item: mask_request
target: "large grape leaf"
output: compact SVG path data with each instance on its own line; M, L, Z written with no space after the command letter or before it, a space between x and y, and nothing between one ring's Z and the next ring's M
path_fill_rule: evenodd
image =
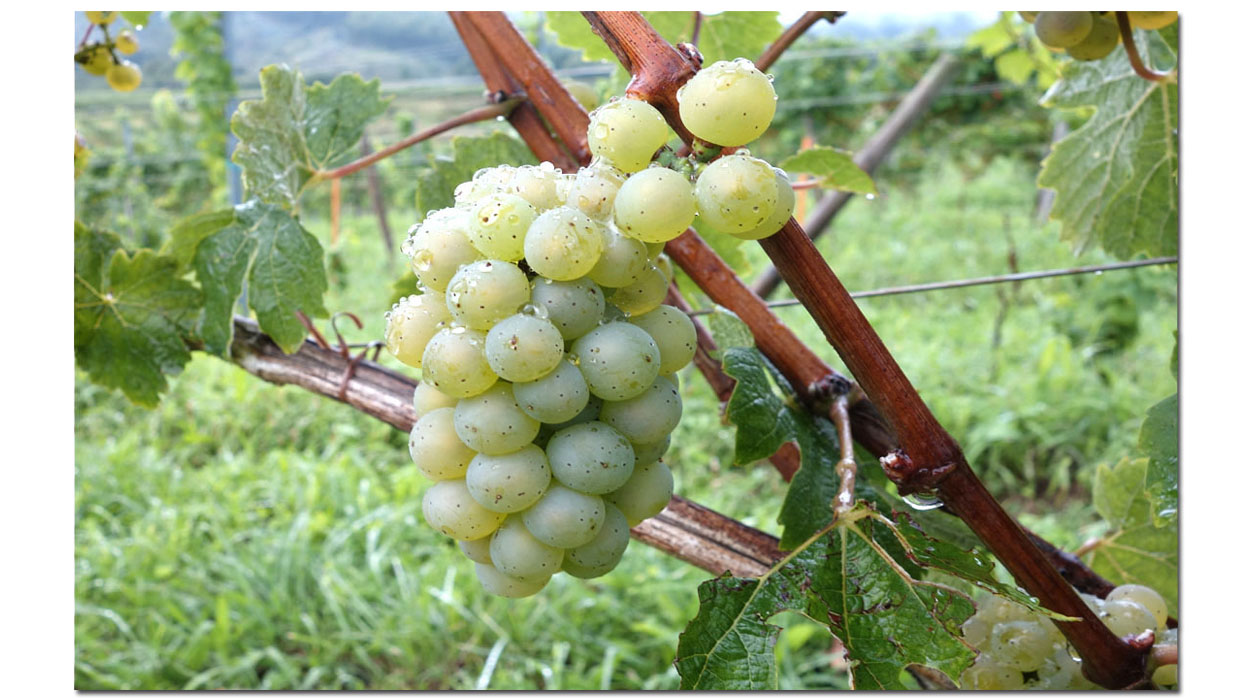
M1056 145L1043 163L1038 185L1057 191L1050 217L1062 223L1061 235L1080 251L1094 243L1122 259L1138 254L1175 255L1178 249L1178 86L1176 81L1152 82L1135 75L1124 51L1119 50L1098 61L1069 63L1063 70L1062 79L1045 94L1044 105L1065 109L1094 108L1095 112L1088 121ZM1173 66L1177 56L1166 40L1150 40L1147 32L1136 32L1137 43L1150 65Z
M703 16L699 44L705 65L721 60L745 57L753 59L781 34L782 28L776 11L725 11ZM566 11L550 11L545 13L545 22L561 46L581 51L583 60L617 62L616 58L592 29L580 12ZM656 31L670 43L690 42L694 24L692 11L650 11L642 13Z
M378 79L366 83L356 74L339 75L328 85L318 83L307 88L300 73L284 65L271 65L261 70L262 99L242 102L231 120L231 129L239 141L231 159L243 169L243 178L249 193L268 203L295 209L301 192L316 172L347 163L356 153L366 124L385 110L390 99L381 97Z
M1125 459L1113 466L1103 465L1098 466L1093 489L1093 499L1096 509L1109 523L1111 530L1091 547L1087 555L1090 565L1098 572L1116 583L1138 583L1155 589L1169 601L1172 609L1176 610L1178 590L1178 519L1171 518L1158 527L1154 522L1152 500L1145 481L1149 459Z
M454 202L453 194L457 185L470 180L478 170L503 164L512 165L534 164L536 159L524 143L502 131L496 131L487 136L459 136L452 139L452 156L428 156L428 166L417 173L416 205L422 219L431 211L453 206Z
M233 333L233 312L247 279L247 303L255 313L260 327L286 352L295 352L307 334L295 313L299 310L311 316L324 317L323 296L328 287L322 249L316 238L301 226L292 213L278 206L253 199L230 210L192 217L176 225L167 248L173 259L189 261L205 296L205 306L199 322L199 335L204 341L206 350L223 356L228 353Z
M200 291L178 275L178 264L174 259L145 249L130 255L122 248L120 240L113 234L94 231L76 221L75 230L74 344L76 361L95 383L120 390L135 404L154 407L168 385L165 374L178 374L190 358L185 341L201 301Z
M1178 510L1178 480L1179 476L1178 425L1179 408L1178 395L1174 394L1153 406L1149 411L1139 435L1139 447L1149 458L1145 480L1150 501L1153 523L1158 526L1163 525L1165 521L1176 517Z
M850 154L829 147L815 146L788 157L778 165L786 171L811 174L822 183L822 187L862 194L878 194L872 177L857 165Z
M915 663L934 668L954 678L971 662L976 653L960 639L959 626L975 611L967 596L949 587L917 578L888 553L886 544L899 545L892 527L874 516L871 508L862 503L844 517L819 531L757 580L725 576L702 583L699 589L700 609L679 639L675 663L683 689L777 689L773 649L780 629L768 620L785 609L800 612L826 626L844 643L856 689L905 689L899 676L907 665Z

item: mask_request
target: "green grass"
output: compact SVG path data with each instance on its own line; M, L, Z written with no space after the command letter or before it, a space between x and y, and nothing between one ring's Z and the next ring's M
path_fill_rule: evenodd
M677 687L672 661L677 635L697 609L696 585L709 575L636 543L614 573L589 583L558 575L540 596L513 602L481 593L469 564L450 541L426 528L419 511L424 479L408 460L404 435L335 402L263 383L226 362L198 354L157 410L143 411L79 378L76 384L76 685L80 688L365 688L652 689ZM901 364L988 482L1031 527L1071 548L1097 525L1084 490L1095 464L1130 452L1147 406L1175 390L1167 366L1176 318L1176 276L1168 268L1023 283L1012 298L997 348L991 342L1000 303L996 289L982 288L863 300L861 306ZM1034 228L1027 222L1034 193L1029 170L1004 161L970 182L938 165L915 191L895 190L882 179L883 198L851 205L820 247L850 289L997 273L1007 268L1007 230L1023 270L1101 261L1095 252L1075 261L1054 227ZM680 493L771 532L784 488L768 465L732 465L733 428L722 424L715 397L690 369L682 376L686 410L669 455ZM346 215L327 307L359 313L367 328L346 334L353 340L380 337L390 280L400 275L403 260L388 262L370 218ZM816 625L790 615L777 652L786 688L846 688L846 672L831 666L829 635ZM822 356L838 366L837 357L800 308L781 313ZM393 210L392 226L401 233L412 213ZM310 215L305 224L325 239L326 223Z

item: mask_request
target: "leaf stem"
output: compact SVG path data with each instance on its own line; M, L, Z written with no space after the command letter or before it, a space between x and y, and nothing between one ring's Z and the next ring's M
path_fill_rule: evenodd
M843 11L807 11L775 40L755 62L757 69L765 73L791 45L803 35L808 29L819 21L824 19L833 24L841 17L847 13Z
M1173 72L1157 72L1144 63L1136 45L1132 28L1126 11L1115 11L1115 15L1124 48L1132 67L1137 75L1149 81L1158 82L1169 80L1173 77Z
M319 171L313 176L320 180L334 180L364 169L390 156L452 129L468 124L492 119L503 116L508 116L524 99L520 97L512 97L496 103L476 108L441 123L418 132L394 144L340 167L327 171Z

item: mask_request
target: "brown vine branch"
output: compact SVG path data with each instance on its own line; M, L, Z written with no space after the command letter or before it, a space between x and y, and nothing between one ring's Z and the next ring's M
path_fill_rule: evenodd
M903 136L909 131L939 94L955 75L960 64L951 54L943 54L936 59L916 85L910 90L886 121L852 159L865 172L872 175ZM832 221L855 196L848 192L832 192L820 200L803 227L815 240L828 230ZM770 267L760 274L752 286L757 295L764 299L772 295L782 281L775 267Z
M519 97L511 97L498 102L474 109L441 123L418 132L392 145L340 167L327 171L320 171L313 176L323 180L334 180L366 168L392 155L454 128L468 124L492 119L502 116L508 116L523 100Z
M846 13L842 11L807 11L775 40L755 62L756 67L762 72L766 72L790 46L804 34L811 26L824 19L833 24Z
M1171 79L1172 73L1155 71L1144 63L1136 45L1132 27L1129 20L1128 13L1124 11L1116 11L1115 15L1124 48L1133 69L1137 75L1149 81L1158 82Z
M937 488L942 499L987 545L1018 581L1048 608L1077 620L1056 624L1083 657L1085 675L1103 686L1121 688L1143 679L1144 653L1119 639L1091 615L1085 604L974 475L958 445L936 420L841 283L820 256L802 228L792 218L778 234L759 241L777 269L809 311L879 411L896 430L901 447L883 458L883 467L904 493ZM672 124L680 124L674 92L692 73L691 61L667 44L638 13L584 12L593 28L632 73L633 94L657 106ZM677 240L695 236L689 231Z
M250 320L237 317L234 322L234 337L231 348L231 360L246 371L270 383L297 386L316 394L339 401L405 432L410 431L416 419L412 403L416 381L368 361L354 358L308 340L293 354L286 354ZM718 576L727 571L736 576L759 576L781 557L776 538L683 498L674 497L662 513L631 529L632 537ZM351 379L341 388L341 379L354 367Z

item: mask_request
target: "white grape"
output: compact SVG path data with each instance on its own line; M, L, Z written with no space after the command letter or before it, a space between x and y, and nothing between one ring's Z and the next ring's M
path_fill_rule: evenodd
M423 355L423 378L442 393L459 399L480 394L496 383L498 379L486 359L484 351L486 337L483 332L459 326L439 330L429 342Z
M694 324L688 315L674 306L662 305L644 314L633 315L627 320L646 331L657 344L660 355L660 374L671 374L690 364L697 350L697 336Z
M573 364L566 360L561 360L550 373L534 381L513 383L512 387L514 396L522 410L533 418L547 424L557 424L574 418L585 408L590 398L590 393L583 375Z
M483 538L494 532L506 516L502 513L497 513L484 508L471 497L463 479L438 481L430 487L423 496L422 509L424 517L429 525L444 534L459 540L473 540Z
M498 571L495 567L485 563L475 563L476 576L485 591L494 595L509 598L522 598L537 594L547 583L548 579L523 580L508 576Z
M560 363L564 355L564 341L558 328L547 319L528 313L518 313L501 320L487 334L485 352L489 364L494 372L509 382L530 382L548 374Z
M581 211L563 206L545 212L538 216L527 232L524 247L526 262L537 274L552 280L567 281L582 277L592 270L601 255L604 244L601 226Z
M600 326L575 341L571 349L571 354L587 382L592 395L611 401L620 401L639 395L649 388L659 373L659 350L654 340L639 327L623 322L611 322Z
M421 360L427 343L441 329L451 324L452 318L445 303L443 293L433 290L426 290L424 294L408 296L400 299L386 315L386 344L388 351L403 363L412 367L421 368Z
M454 410L454 425L457 434L466 445L479 452L489 455L502 455L517 451L530 443L538 433L539 422L524 413L516 403L510 384L500 383L478 395L462 399Z
M674 485L672 473L663 462L658 461L647 465L637 465L628 481L620 488L604 497L605 501L612 504L621 510L632 527L664 510L672 497Z
M592 153L608 160L617 168L625 172L634 172L645 168L657 150L668 140L669 132L668 126L660 112L649 104L640 100L626 98L613 100L592 111L590 115L587 136L588 146Z
M536 279L532 294L532 302L546 310L549 319L558 329L565 340L572 340L585 334L598 325L605 310L606 301L603 291L589 279L585 278L562 282L544 278Z
M671 240L682 234L693 223L696 213L696 199L692 186L687 177L673 170L659 166L645 169L631 176L623 183L616 196L613 211L614 222L624 235L646 242L663 242Z
M719 61L702 69L678 90L679 114L685 126L696 136L706 141L723 146L736 146L749 143L759 137L768 128L776 109L777 97L769 77L762 73L747 59L741 58L732 61Z
M582 493L554 483L538 502L522 513L522 518L528 531L540 541L550 546L565 549L581 546L595 538L604 522L605 516L604 501L597 495Z
M709 164L699 176L694 189L700 218L715 230L725 233L745 232L757 228L767 221L774 211L778 202L778 188L774 171L765 161L746 155L729 155Z
M662 440L678 426L682 412L682 401L676 387L666 378L658 376L644 392L632 398L620 401L606 401L601 410L600 419L614 428L633 443L654 443Z
M521 518L517 516L511 516L504 521L491 538L490 553L493 566L504 575L527 581L546 580L560 570L564 552L561 548L553 547L538 540L527 530Z
M445 407L432 410L424 415L415 423L410 435L409 445L411 458L422 473L432 480L439 481L464 477L468 468L476 453L459 439L454 426L454 409Z
M593 421L562 429L554 434L547 443L546 452L554 477L561 483L580 492L592 494L604 494L622 487L629 479L634 470L635 456L630 442L618 431L606 424L598 421Z
M471 244L468 235L469 221L467 211L449 208L431 212L422 223L414 228L402 249L410 258L411 268L424 286L437 291L444 291L452 277L460 267L482 257L478 250Z
M605 504L606 515L604 523L596 537L586 544L565 551L564 555L563 570L579 578L595 578L606 574L617 566L629 544L630 536L630 527L625 517L619 509L610 504Z
M462 267L449 282L446 293L448 308L458 323L477 330L486 331L501 320L519 311L530 299L530 283L525 273L512 263L500 260L479 260Z
M472 458L465 473L465 480L470 494L479 504L492 511L510 513L521 511L531 506L543 496L551 482L551 472L546 454L537 445L529 444L516 451L500 455L479 454Z

